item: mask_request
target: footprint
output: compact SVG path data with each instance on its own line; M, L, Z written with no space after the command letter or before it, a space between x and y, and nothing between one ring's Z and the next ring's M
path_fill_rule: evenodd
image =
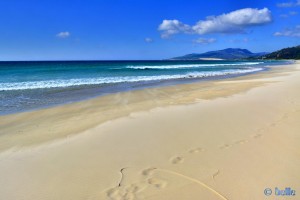
M114 200L119 200L124 198L122 197L126 194L122 194L124 193L118 188L113 188L109 190L108 190L106 194L109 199Z
M220 173L220 171L218 169L217 172L216 172L212 175L212 179L215 180L215 179Z
M257 139L262 137L262 134L256 134L252 136L254 139Z
M149 168L142 171L142 175L147 176L152 175L154 170L157 168L151 167L153 168Z
M127 188L127 190L128 192L137 193L145 189L146 186L144 185L143 187L142 184L138 185L139 184L133 184L131 185Z
M143 186L140 182L139 184L132 184L128 186L124 187L118 187L110 189L106 192L107 197L112 200L131 200L136 199L136 194L140 192L146 188L146 185Z
M109 189L106 194L107 194L108 197L113 198L117 198L119 195L119 189L117 188L111 188L113 189Z
M256 130L258 131L256 132L261 132L265 131L265 128L260 128Z
M184 160L184 158L179 156L175 157L171 159L172 164L178 164L183 162Z
M122 197L122 200L133 200L135 197L136 196L132 193L128 192Z
M238 140L240 141L236 141L235 144L243 144L248 142L248 140Z
M147 180L148 184L155 186L157 188L161 189L166 187L167 186L167 182L163 180L154 178L151 178Z
M283 119L288 119L289 117L289 115L288 114L284 114L282 118Z
M222 149L226 149L232 147L232 145L230 144L225 144L222 146L218 148Z
M192 154L201 152L204 150L201 148L197 148L189 150L189 153L193 153Z
M116 187L106 190L105 194L108 200L130 200L141 199L141 196L144 190L146 190L151 187L151 188L162 189L166 187L168 182L164 180L157 178L149 177L147 176L151 176L154 174L154 170L160 170L154 167L150 167L150 168L145 169L140 172L141 174L139 175L145 176L138 182L137 182L125 185L126 184L119 184ZM121 172L121 174L123 169L126 169L122 167Z
M295 105L296 104L294 100L288 100L289 103L293 105Z

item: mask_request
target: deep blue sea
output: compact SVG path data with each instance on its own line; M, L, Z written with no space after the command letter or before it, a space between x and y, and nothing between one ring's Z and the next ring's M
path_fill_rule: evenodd
M157 87L163 85L168 85L194 81L226 78L234 76L238 76L265 70L271 65L283 64L283 62L273 61L48 61L50 62L43 61L39 62L0 62L0 115L26 111L36 109L67 103L78 101L110 93L142 88L149 87Z

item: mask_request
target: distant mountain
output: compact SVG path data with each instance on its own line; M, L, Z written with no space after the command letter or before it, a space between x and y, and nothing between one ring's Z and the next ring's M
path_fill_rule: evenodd
M197 60L216 59L234 60L237 59L243 59L251 57L260 57L267 54L268 53L262 52L264 53L253 53L250 51L246 49L234 48L228 48L226 49L214 51L211 51L204 53L199 54L199 53L188 54L183 56L172 58L172 60Z
M285 48L263 56L262 58L267 59L300 59L300 45L298 46L287 48Z

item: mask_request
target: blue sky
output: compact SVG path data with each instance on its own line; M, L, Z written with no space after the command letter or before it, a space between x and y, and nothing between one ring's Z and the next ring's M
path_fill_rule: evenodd
M236 48L246 48L254 52L271 51L300 44L300 0L270 0L266 1L258 0L247 1L243 0L216 0L210 1L188 0L157 0L91 0L87 1L81 0L42 0L2 0L0 4L0 60L83 60L148 59L162 59L192 53L198 53L231 47Z

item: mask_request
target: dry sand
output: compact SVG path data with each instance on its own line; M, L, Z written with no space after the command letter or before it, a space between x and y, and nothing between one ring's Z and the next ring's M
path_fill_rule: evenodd
M113 94L87 101L36 111L0 117L0 200L95 200L108 199L187 200L199 199L214 200L242 200L285 199L274 195L274 187L282 189L290 187L296 191L296 196L289 199L297 199L300 193L300 63L286 66L276 67L270 71L238 78L202 83L186 84L161 88L156 88ZM265 188L272 188L273 194L268 197L264 195Z

